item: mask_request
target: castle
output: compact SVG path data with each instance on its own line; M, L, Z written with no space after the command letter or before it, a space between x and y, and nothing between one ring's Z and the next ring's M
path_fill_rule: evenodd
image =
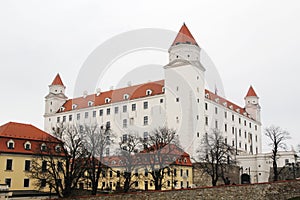
M202 66L200 54L201 49L185 24L183 24L169 50L169 63L164 66L165 79L138 85L101 92L99 91L94 94L68 99L65 93L66 86L63 83L58 73L49 87L49 93L45 98L44 130L49 133L59 123L88 124L96 124L103 125L108 124L119 138L126 138L128 133L133 131L146 138L151 130L160 126L164 126L175 129L179 136L180 143L184 150L190 154L192 158L196 156L197 149L204 133L209 133L213 129L218 129L222 132L225 142L233 146L236 150L238 154L256 154L261 153L262 149L261 138L261 123L259 98L251 85L245 97L245 105L239 106L213 92L205 89L205 68ZM114 154L113 148L107 148L105 152L107 156Z

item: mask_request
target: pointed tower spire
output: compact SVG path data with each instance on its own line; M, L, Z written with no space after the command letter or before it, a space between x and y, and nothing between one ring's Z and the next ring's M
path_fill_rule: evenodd
M198 45L196 41L191 33L185 23L184 22L176 37L173 43L172 42L172 46L180 44L190 44L195 45L199 46Z
M51 85L59 85L64 86L64 85L59 74L59 72L54 79Z
M258 97L252 86L250 86L250 87L245 97L245 98L248 97Z

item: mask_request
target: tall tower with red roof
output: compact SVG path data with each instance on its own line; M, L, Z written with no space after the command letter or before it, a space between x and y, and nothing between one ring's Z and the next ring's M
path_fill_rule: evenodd
M252 118L257 121L260 122L260 111L259 98L254 90L252 86L250 86L250 87L244 99L245 99L245 109L246 111L251 117Z
M49 93L45 98L45 116L48 116L49 114L53 114L57 112L64 103L66 102L67 98L65 94L65 88L66 88L63 83L59 74L58 73L52 82L49 86Z
M195 133L204 133L204 123L202 123L204 114L204 101L205 79L204 74L205 70L200 61L200 51L201 49L186 25L187 24L183 24L169 50L169 63L164 67L165 77L166 116L167 116L166 122L168 127L176 130L179 136L179 140L184 150L195 156L196 146L194 143L200 142L198 141Z

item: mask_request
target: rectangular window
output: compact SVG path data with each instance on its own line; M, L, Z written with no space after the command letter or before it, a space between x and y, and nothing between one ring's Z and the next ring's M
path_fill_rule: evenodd
M69 115L69 121L72 121L72 115Z
M170 187L171 183L170 185L170 181L167 181L167 187Z
M177 102L179 102L179 98L177 96L176 101Z
M41 187L46 187L46 179L41 179Z
M123 113L127 112L127 105L123 105Z
M138 187L138 181L135 181L135 187Z
M114 113L117 114L119 110L119 107L115 107L114 109Z
M110 121L107 121L106 123L106 127L109 128L110 128L111 124Z
M63 116L63 122L66 122L66 116Z
M208 110L208 105L209 104L205 103L205 110Z
M6 166L6 170L12 170L12 164L13 160L11 159L7 159Z
M93 111L92 117L93 116L95 119L96 115L96 111Z
M241 137L241 129L239 129L239 137Z
M215 124L215 128L218 129L218 121L216 119Z
M145 174L144 174L147 178L148 174L148 169L145 169Z
M106 156L109 156L110 152L110 149L108 148L106 148L105 151Z
M239 118L239 124L241 124L241 118Z
M175 168L173 171L174 177L178 176L177 175L177 172Z
M244 126L246 126L246 120L244 120Z
M60 121L60 117L57 117L57 123L61 122Z
M47 161L42 161L42 172L46 172L47 170Z
M148 102L146 101L147 102L143 102L143 107L144 109L148 109Z
M58 171L63 171L63 163L59 161L57 163L57 167Z
M232 142L232 146L236 145L235 144L233 139Z
M247 152L247 144L245 144L245 149Z
M218 114L218 109L219 108L215 107L215 114Z
M149 133L148 132L144 132L143 135L144 140L146 141L148 138L149 137Z
M241 148L242 144L241 146L241 142L239 142L239 148Z
M148 116L144 116L144 120L143 124L146 125L148 125Z
M183 169L181 169L180 171L180 175L182 178L183 174Z
M29 187L29 179L24 179L24 187Z
M255 129L257 132L257 125L255 125Z
M224 115L226 119L227 117L227 112L225 110Z
M127 128L127 119L123 119L123 128Z
M29 160L25 160L25 166L24 170L26 171L30 171L30 167L31 161Z
M249 122L249 126L251 129L252 125L251 122Z
M187 168L186 173L187 178L189 175L189 170Z
M132 111L135 111L136 109L136 104L132 104Z
M227 143L227 139L226 137L224 141L225 143L226 145Z
M86 112L85 113L85 118L88 118L88 114L90 113Z
M11 178L6 178L5 180L5 184L9 186L7 187L11 187Z
M117 177L120 177L120 171L118 169L117 173Z
M128 138L128 135L127 134L123 134L122 138L122 142L126 142Z
M257 142L258 139L256 138L258 138L256 134L255 137L255 141Z
M160 103L163 103L163 99L160 99Z
M227 124L225 124L225 132L227 132Z
M244 135L246 139L247 137L247 132L245 130Z
M208 125L208 117L205 117L205 125Z
M107 108L106 113L108 115L110 115L110 108Z
M232 134L234 134L235 133L234 128L233 126L232 128Z
M234 121L234 115L232 115L232 121Z
M77 116L77 120L80 120L80 113L78 113Z
M103 116L103 109L100 109L99 112L99 116Z

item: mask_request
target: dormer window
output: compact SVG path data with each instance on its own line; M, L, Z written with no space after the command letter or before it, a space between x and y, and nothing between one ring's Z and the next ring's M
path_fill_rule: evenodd
M209 98L209 93L206 93L205 96L207 98Z
M227 106L227 102L224 102L223 104L226 108Z
M162 87L162 92L165 93L165 87Z
M65 107L60 107L60 112L63 112L65 109Z
M28 141L24 143L24 149L26 150L30 150L31 148L31 143Z
M123 97L124 100L128 100L129 99L129 95L128 94L124 94Z
M233 105L230 105L229 108L232 109L233 109Z
M45 143L44 143L42 144L41 145L41 151L46 151L47 149L47 147Z
M148 89L146 91L146 95L149 96L152 94L152 90Z
M239 108L235 110L238 111L236 112L240 113L240 109Z
M55 151L58 153L62 152L61 151L61 146L60 145L56 145L55 147Z
M105 103L110 103L111 101L111 99L109 98L105 98Z
M78 107L77 106L76 104L72 104L72 110L74 110Z
M14 149L15 145L14 141L13 140L9 140L7 143L7 148L10 149Z
M218 103L219 102L219 98L216 98L215 101L216 102Z
M92 106L94 102L92 101L88 101L88 106L91 107Z

